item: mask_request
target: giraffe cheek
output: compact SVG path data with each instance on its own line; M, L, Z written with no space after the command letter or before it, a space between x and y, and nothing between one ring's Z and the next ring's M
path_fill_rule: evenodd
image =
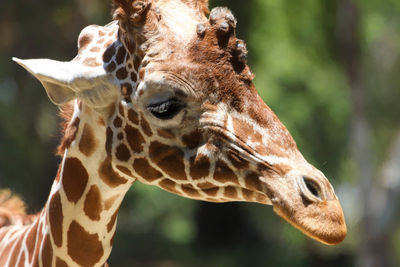
M174 179L181 180L185 180L187 179L185 171L184 158L183 151L176 147L171 147L155 141L155 142L151 143L149 150L150 157L153 162L167 174Z
M219 182L223 183L227 183L230 182L236 184L238 184L238 178L234 172L232 170L227 164L220 160L218 160L216 164L215 170L214 173L214 179Z
M133 166L134 169L141 178L149 182L151 182L158 179L162 177L162 174L151 166L148 161L144 158L138 158L140 159L135 159Z
M124 128L127 136L127 140L129 145L131 149L134 153L140 153L143 151L145 140L141 133L140 134L139 130L130 126L128 126Z

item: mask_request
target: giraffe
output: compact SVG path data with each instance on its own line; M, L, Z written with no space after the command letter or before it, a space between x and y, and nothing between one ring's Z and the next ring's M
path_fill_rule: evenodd
M254 77L246 63L247 53L246 44L235 35L237 21L228 8L215 8L208 13L208 0L114 0L114 21L105 26L89 25L78 36L78 55L68 63L46 59L14 60L40 81L52 102L59 106L65 121L62 140L57 152L62 159L47 202L42 211L35 215L25 215L21 202L6 191L6 197L0 198L0 249L0 266L104 266L111 252L119 208L127 191L136 182L157 186L172 193L192 199L215 202L244 201L271 205L277 214L311 238L329 245L338 244L345 238L347 232L343 212L333 188L323 173L307 162L299 151L295 142L288 131L257 93L252 81Z

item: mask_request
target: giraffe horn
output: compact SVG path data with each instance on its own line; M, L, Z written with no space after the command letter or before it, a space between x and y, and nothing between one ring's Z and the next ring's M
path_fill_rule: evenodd
M92 107L103 107L113 101L118 94L119 90L112 76L106 72L102 66L96 67L91 67L85 66L80 63L75 61L63 62L47 59L32 59L24 60L13 57L13 60L24 68L40 81L45 89L51 101L59 106L77 97Z

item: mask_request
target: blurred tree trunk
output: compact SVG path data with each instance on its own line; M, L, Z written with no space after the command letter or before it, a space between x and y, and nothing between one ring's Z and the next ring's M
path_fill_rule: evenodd
M356 1L352 0L340 0L338 8L337 33L342 64L344 65L346 74L349 81L352 111L351 126L351 147L355 163L356 163L357 179L359 186L359 200L361 211L361 220L359 230L359 240L357 265L365 267L388 266L388 259L387 255L388 251L388 238L383 233L380 223L380 218L383 214L382 209L376 209L377 199L378 191L376 178L376 171L373 160L373 152L371 148L372 136L371 127L366 116L366 91L363 85L361 57L361 46L359 30L360 14Z

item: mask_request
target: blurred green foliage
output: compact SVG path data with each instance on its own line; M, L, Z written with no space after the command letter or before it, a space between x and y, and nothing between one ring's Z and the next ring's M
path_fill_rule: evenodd
M250 54L250 65L256 75L255 83L262 97L289 129L306 158L326 173L334 185L344 207L350 234L343 244L335 247L327 247L310 240L276 216L270 207L250 203L210 204L181 198L158 189L136 183L127 195L120 213L117 233L110 262L112 266L352 266L365 256L360 248L362 242L360 224L364 217L359 200L359 178L353 153L351 134L353 106L349 73L341 42L344 31L352 25L343 25L348 3L352 2L356 6L358 19L353 35L357 50L356 60L364 94L366 119L372 131L371 148L376 182L370 186L382 186L385 177L381 177L380 169L388 159L395 138L399 132L400 98L400 0L330 1L306 0L298 1L280 0L218 1L211 1L212 6L226 5L232 9L239 22L238 35L247 41ZM82 28L90 23L105 24L111 19L109 1L81 0L39 0L2 0L0 4L0 187L8 187L23 196L33 212L40 210L47 198L59 159L53 155L58 141L57 110L48 100L41 85L10 60L13 55L23 58L46 57L61 60L69 60L75 56L77 36ZM385 241L375 245L387 249L386 263L399 267L400 233L399 216L388 217L390 228L380 232ZM400 195L398 190L393 189L392 194Z

